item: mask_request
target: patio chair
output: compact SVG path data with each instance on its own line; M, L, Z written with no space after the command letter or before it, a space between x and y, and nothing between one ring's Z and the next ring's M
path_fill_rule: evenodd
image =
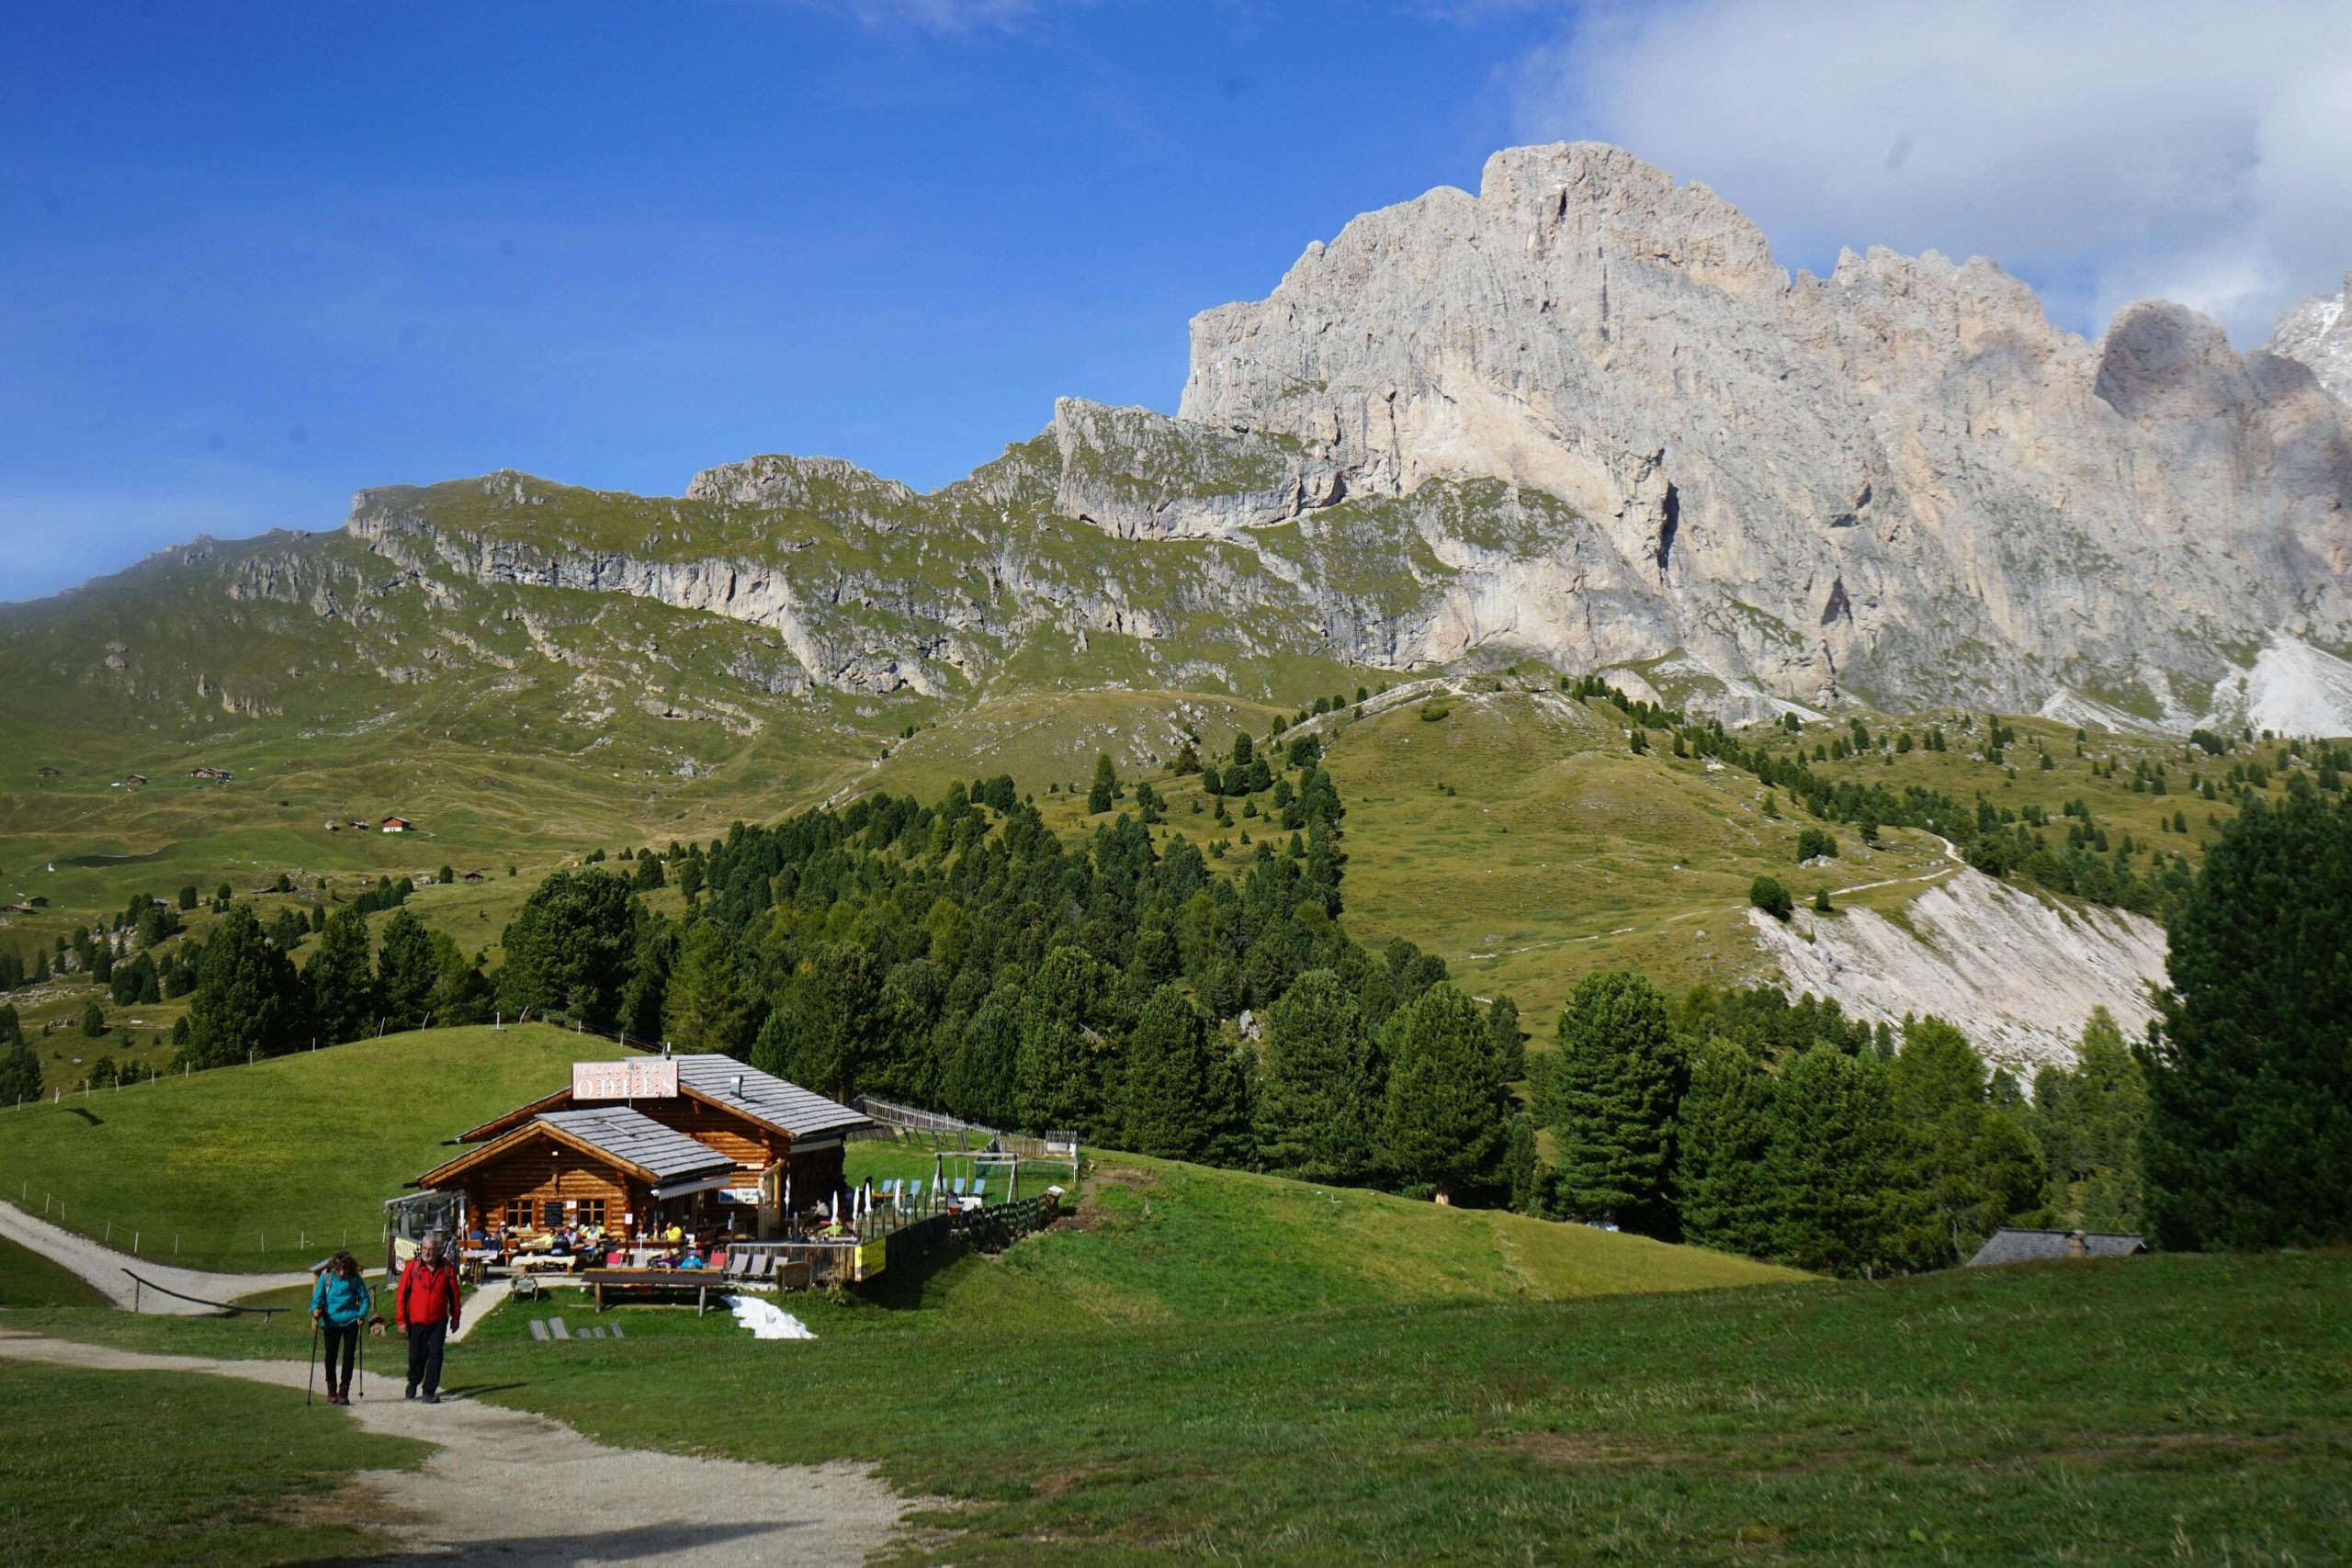
M973 1182L970 1195L975 1198L985 1198L988 1185L987 1178L976 1178Z
M959 1177L953 1179L952 1191L952 1196L961 1198L966 1194L967 1179Z
M919 1201L922 1194L924 1184L922 1179L912 1179L908 1182L907 1194L910 1201Z
M746 1278L746 1282L756 1283L765 1282L771 1278L775 1261L775 1254L762 1253L752 1259Z

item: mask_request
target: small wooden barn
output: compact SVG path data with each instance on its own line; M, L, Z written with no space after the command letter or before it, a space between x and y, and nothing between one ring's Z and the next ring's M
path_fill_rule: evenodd
M387 816L381 820L380 830L385 833L404 833L412 830L413 827L412 820L397 816Z
M601 1224L616 1234L646 1234L674 1223L772 1236L783 1228L784 1216L829 1202L842 1185L845 1136L872 1123L862 1113L722 1055L698 1054L574 1065L572 1085L460 1134L454 1142L473 1147L415 1179L415 1188L463 1193L469 1224L533 1234L560 1225Z

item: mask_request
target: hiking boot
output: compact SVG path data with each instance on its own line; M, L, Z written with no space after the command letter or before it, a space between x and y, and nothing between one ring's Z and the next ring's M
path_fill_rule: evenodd
M410 1385L405 1390L403 1397L407 1400L413 1401L419 1397L418 1391L415 1386Z
M429 1404L438 1404L441 1401L437 1393L430 1393L423 1395L423 1401Z

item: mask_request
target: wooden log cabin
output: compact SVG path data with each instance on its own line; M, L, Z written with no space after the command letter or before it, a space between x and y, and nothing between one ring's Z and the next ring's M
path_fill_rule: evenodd
M462 1194L466 1226L524 1235L594 1224L616 1235L649 1235L672 1224L770 1237L782 1233L786 1216L832 1202L842 1185L844 1138L871 1122L856 1111L721 1055L684 1055L622 1062L575 1064L573 1085L469 1129L452 1141L469 1148L412 1182L412 1187Z

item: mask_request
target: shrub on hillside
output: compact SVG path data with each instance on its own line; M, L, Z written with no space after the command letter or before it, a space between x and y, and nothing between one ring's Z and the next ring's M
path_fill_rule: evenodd
M1750 892L1751 904L1780 920L1786 921L1793 911L1793 899L1788 889L1775 878L1760 875L1752 882Z

